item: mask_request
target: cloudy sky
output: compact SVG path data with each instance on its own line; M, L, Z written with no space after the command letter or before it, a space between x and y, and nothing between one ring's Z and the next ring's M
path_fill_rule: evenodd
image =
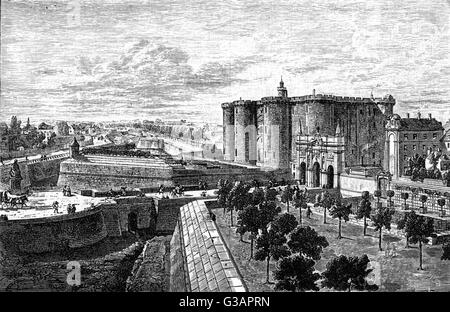
M241 98L256 99L274 94L281 74L291 96L304 95L313 92L349 96L369 96L372 89L375 97L391 93L397 100L396 111L401 114L408 112L430 112L443 121L450 119L450 63L449 59L450 25L450 0L414 1L297 0L85 0L61 1L1 0L1 87L0 120L8 120L13 114L23 119L28 116L32 119L101 120L152 119L158 118L221 121L220 103Z

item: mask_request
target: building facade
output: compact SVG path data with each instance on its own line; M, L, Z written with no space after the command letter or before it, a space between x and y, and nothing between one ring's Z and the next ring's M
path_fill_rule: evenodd
M316 134L312 136L302 134L300 131L297 136L296 146L297 156L297 164L292 165L294 170L292 174L294 179L298 180L301 185L306 185L312 187L319 187L331 189L336 187L340 187L340 176L344 169L345 161L345 145L344 138L341 134L340 128L338 124L334 136L322 136L318 127Z
M277 169L290 169L294 175L300 160L296 149L297 132L310 137L316 135L318 128L322 137L335 137L337 126L344 141L345 161L345 166L372 165L382 166L384 157L383 151L385 136L385 125L392 114L395 103L395 99L390 95L380 98L343 97L330 95L316 94L314 90L312 95L293 97L288 97L288 92L282 80L277 88L279 96L265 97L258 101L246 100L239 100L222 104L223 116L223 132L224 158L228 161Z
M439 122L429 114L427 118L423 118L419 112L416 118L411 118L408 113L405 119L395 113L386 125L385 142L385 147L384 168L390 172L394 178L398 178L404 174L409 165L409 159L417 155L425 158L432 152L436 152L441 150L441 143L440 139L442 138L444 129L441 122Z

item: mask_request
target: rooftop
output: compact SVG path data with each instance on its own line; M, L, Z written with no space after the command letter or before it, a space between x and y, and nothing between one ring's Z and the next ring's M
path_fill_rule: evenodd
M442 123L433 118L403 118L401 119L400 120L400 126L399 130L408 131L433 131L444 130Z
M212 221L204 201L194 201L180 208L180 222L179 226L182 239L182 245L186 258L186 270L191 290L194 292L216 291L225 292L245 292L246 289L229 252L225 244L218 231L216 224Z

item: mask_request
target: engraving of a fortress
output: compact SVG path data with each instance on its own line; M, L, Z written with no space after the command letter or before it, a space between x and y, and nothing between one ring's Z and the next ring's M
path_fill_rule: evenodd
M340 177L345 167L368 166L391 168L391 173L399 173L398 166L394 163L396 158L387 157L390 149L386 137L386 125L391 118L399 116L393 114L395 99L389 94L379 98L346 97L322 94L316 94L314 89L311 95L289 97L287 88L281 78L277 96L264 97L259 100L238 100L222 104L223 116L223 143L225 160L243 164L254 165L269 169L284 169L290 171L293 179L298 180L300 184L312 187L324 187L328 188L339 187ZM388 163L392 158L392 164Z

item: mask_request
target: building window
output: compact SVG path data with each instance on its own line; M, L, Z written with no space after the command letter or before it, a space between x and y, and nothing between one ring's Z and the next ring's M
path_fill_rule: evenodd
M427 134L424 134L423 137L426 141L427 138Z
M404 134L404 139L407 140L408 140L408 134Z
M426 145L423 145L423 149L425 152L426 148Z
M375 158L375 153L372 153L372 158Z
M416 150L416 145L413 145L413 150Z
M238 112L238 108L236 108L236 115Z
M364 115L364 113L362 109L360 109L360 115Z
M414 140L417 139L417 134L413 134L413 138Z
M264 109L265 113L269 112L268 111L268 108L266 106Z
M437 133L433 133L433 139L436 139L437 137Z
M406 155L404 155L404 160L407 160L408 156Z
M404 145L404 151L407 151L407 145Z
M237 149L235 149L235 156L237 156Z

